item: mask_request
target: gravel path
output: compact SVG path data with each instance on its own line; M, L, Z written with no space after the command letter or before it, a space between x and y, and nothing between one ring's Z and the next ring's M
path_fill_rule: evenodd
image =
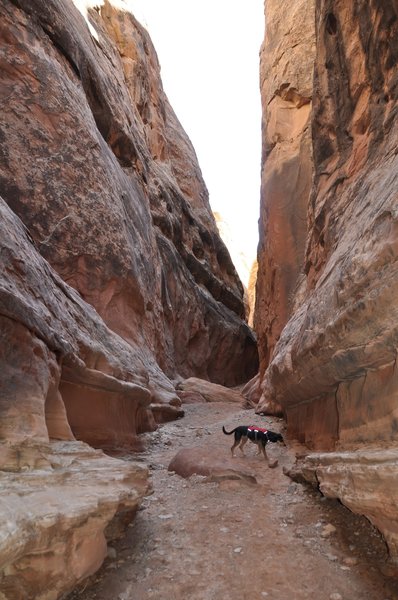
M255 456L255 447L248 442L245 449L247 456L235 459L244 468L250 468L256 475L257 485L235 480L208 483L204 477L194 476L187 480L167 471L169 462L180 448L205 445L218 456L229 457L232 440L221 433L222 424L228 429L240 424L257 423L279 432L283 426L282 420L257 416L234 405L216 404L186 405L186 416L181 420L164 425L155 433L145 434L149 450L133 457L149 465L154 493L146 499L134 522L130 526L126 537L110 548L109 556L100 572L82 588L69 595L68 600L240 600L398 600L398 581L383 575L387 558L385 546L377 531L364 519L351 513L336 501L324 499L317 491L292 481L283 474L283 467L294 463L293 449L272 446L268 452L271 459L278 459L279 467L268 469L263 458Z

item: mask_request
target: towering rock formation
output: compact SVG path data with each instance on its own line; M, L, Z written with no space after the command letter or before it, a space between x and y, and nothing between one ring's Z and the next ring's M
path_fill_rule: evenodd
M147 486L145 469L119 462L89 448L84 442L103 448L140 445L137 433L155 428L155 420L183 414L172 381L193 375L231 386L249 379L257 370L256 342L244 318L243 290L228 253L218 234L194 150L163 93L156 54L148 35L123 2L71 0L0 0L0 246L0 335L0 465L2 522L9 523L0 533L0 588L7 598L49 598L46 589L53 589L53 599L99 567L106 551L106 540L119 533L119 525L131 519ZM28 505L17 498L29 494Z
M313 18L314 0L296 0L283 10L278 0L266 0L265 5L266 37L261 49L261 76L260 80L263 118L262 129L263 135L261 201L259 228L258 268L255 325L259 346L261 376L272 355L275 345L283 328L294 309L295 299L303 280L302 275L305 256L306 229L306 218L312 178L312 150L310 125L315 34Z
M367 516L383 532L394 560L398 560L398 523L397 498L391 482L398 476L398 383L396 371L396 351L398 340L398 214L397 207L398 69L398 2L383 0L368 2L341 0L316 0L314 12L312 2L294 2L298 10L295 20L304 19L303 32L310 31L315 21L316 46L313 52L311 42L305 51L308 82L314 67L313 106L303 104L300 110L311 111L313 170L313 189L308 194L311 171L309 163L292 178L288 176L291 166L298 163L287 150L275 169L273 156L277 145L269 152L271 134L275 129L271 97L274 89L298 88L290 97L297 98L307 94L295 81L302 80L302 45L307 37L305 32L297 46L289 21L278 21L277 13L290 14L291 5L282 11L270 0L265 47L274 50L284 44L287 52L262 63L266 106L264 179L271 182L264 190L262 211L264 238L259 258L259 271L269 284L267 289L260 280L257 290L257 321L261 346L262 397L258 410L268 410L280 405L287 417L290 434L320 453L310 455L301 467L301 476L316 482L327 495L338 497L350 508ZM293 291L288 303L278 301L278 291L286 263L284 251L294 267L287 291ZM267 310L268 299L264 295L266 289L277 295L276 314ZM282 242L282 270L279 278L273 267ZM297 228L290 216L304 201L304 207ZM274 211L279 211L286 220L275 227ZM289 125L292 138L296 130L293 120ZM299 143L310 145L306 134ZM274 26L275 21L286 24L283 28ZM305 258L302 250L306 232ZM293 241L300 240L295 251Z

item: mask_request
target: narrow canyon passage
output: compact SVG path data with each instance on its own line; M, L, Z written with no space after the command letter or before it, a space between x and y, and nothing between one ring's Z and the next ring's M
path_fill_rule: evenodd
M147 497L124 538L112 546L102 569L88 582L68 596L68 600L173 600L189 598L193 600L262 600L299 600L319 598L334 600L393 600L398 598L398 582L382 571L387 559L385 546L378 532L363 518L353 514L336 501L323 498L317 491L294 482L283 474L283 468L293 465L295 452L288 439L288 447L273 446L268 450L269 458L280 461L276 469L268 469L262 457L255 456L255 446L249 443L245 447L246 457L235 458L236 468L255 476L257 483L251 483L246 479L208 478L196 474L185 480L167 468L172 458L183 447L204 447L206 455L229 463L231 439L221 433L222 424L229 430L239 424L257 423L278 431L283 429L283 420L255 415L252 410L243 410L237 405L215 403L186 405L186 415L183 419L163 425L156 432L145 434L147 450L134 458L149 465L154 493Z

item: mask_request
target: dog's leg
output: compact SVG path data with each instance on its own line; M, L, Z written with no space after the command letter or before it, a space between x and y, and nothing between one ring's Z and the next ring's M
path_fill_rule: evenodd
M269 468L275 468L278 464L278 460L276 460L272 463L270 463L266 450L265 445L261 444L261 446L259 443L259 449L260 447L264 455L264 457L267 462Z
M235 440L231 448L232 459L233 458L235 458L234 451L234 449L238 446L240 442L240 438L235 438Z
M239 448L244 456L245 456L244 450L243 449L248 439L247 437L242 437L239 447Z

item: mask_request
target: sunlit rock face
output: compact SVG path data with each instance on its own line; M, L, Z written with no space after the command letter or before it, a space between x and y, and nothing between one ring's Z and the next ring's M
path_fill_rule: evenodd
M253 326L253 321L255 293L254 289L257 271L255 257L245 247L244 232L242 232L242 236L238 239L234 236L228 223L219 212L213 212L214 216L220 236L227 248L244 287L244 296L245 312L247 320L250 326Z
M306 7L305 15L311 24L315 20L316 48L308 65L309 73L314 69L314 84L311 116L313 167L313 185L306 207L306 248L304 261L301 248L296 260L303 262L302 279L293 294L288 318L272 351L262 337L264 328L259 332L261 347L262 398L258 410L272 410L279 404L286 415L290 434L314 450L331 451L309 457L302 468L305 476L321 486L328 495L338 497L351 508L368 516L382 531L396 560L398 523L397 498L391 487L392 478L397 478L398 388L396 370L396 351L398 339L398 269L397 154L397 105L398 3L381 0L370 3L325 0L316 2L315 13ZM259 271L266 273L270 261L279 248L279 237L271 232L273 201L271 195L262 206L262 218L267 228L267 243L272 248L270 254L260 255ZM257 306L259 322L265 320L271 329L273 316L262 310L268 300L259 284ZM289 38L289 29L280 30L267 28L266 46L277 47L284 33ZM294 182L297 192L307 186L308 174L300 172ZM283 58L295 69L297 49L292 47ZM271 84L280 64L276 61L265 75ZM292 204L290 195L282 195L276 199L283 206ZM282 161L278 176L286 179L285 165ZM286 313L280 311L281 324L286 320ZM382 453L388 447L393 454Z

